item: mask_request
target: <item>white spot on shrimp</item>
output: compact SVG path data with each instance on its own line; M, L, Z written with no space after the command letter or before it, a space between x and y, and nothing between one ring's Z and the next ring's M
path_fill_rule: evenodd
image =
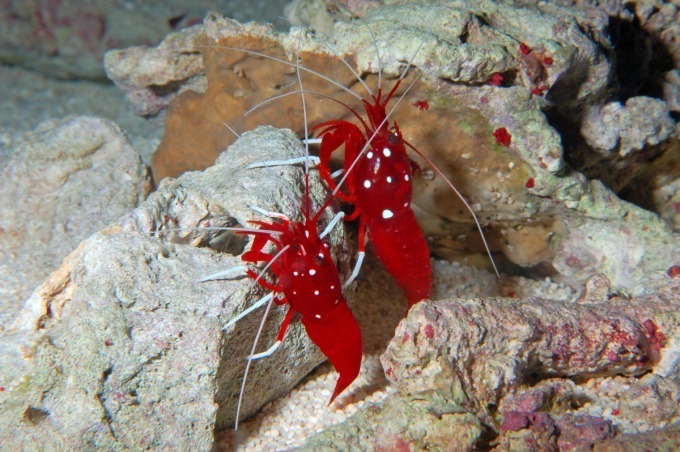
M371 182L369 180L365 180L363 184L366 189L367 187L367 189L371 187Z
M409 203L407 202L406 203L405 202L403 206L405 207L408 207L409 205Z
M384 211L383 209L382 216L385 220L386 219L392 218L394 216L393 212L387 209L385 209Z
M383 155L386 157L390 157L391 155L391 150L388 148L384 148L383 151Z
M322 317L318 314L317 314L314 316L318 319L319 319Z
M309 272L310 275L312 276L316 274L316 270L314 269L310 269Z
M336 286L332 285L330 287L331 290L335 289L335 287Z
M370 159L373 157L373 152L371 152L369 151L366 155L367 158Z
M390 176L389 175L386 179L388 183L392 183L392 177Z
M404 177L404 178L405 181L409 181L410 179L409 175L407 173Z
M315 293L313 294L318 296L320 292L317 290L316 290L313 292Z

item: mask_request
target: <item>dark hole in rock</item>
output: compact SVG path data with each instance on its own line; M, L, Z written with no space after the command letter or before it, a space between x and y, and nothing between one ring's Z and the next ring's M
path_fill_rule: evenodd
M656 36L644 29L636 16L633 20L626 20L619 17L610 17L609 30L613 46L616 76L619 83L618 100L624 102L631 97L643 95L662 99L662 82L664 73L673 69L673 61L672 56L664 43ZM635 4L631 2L624 5L631 13L635 13Z

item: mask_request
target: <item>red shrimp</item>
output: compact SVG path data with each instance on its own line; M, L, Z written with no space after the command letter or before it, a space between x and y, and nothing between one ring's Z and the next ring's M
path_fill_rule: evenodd
M331 195L314 216L310 215L310 196L308 162L305 158L305 197L302 208L303 221L292 221L284 215L261 212L273 217L271 222L249 221L260 229L243 230L236 233L253 235L254 239L249 250L241 256L242 261L253 264L266 261L265 270L269 269L277 279L273 284L249 267L245 272L260 285L273 293L272 299L277 305L289 304L289 309L282 323L274 345L266 352L256 355L254 353L264 321L260 325L245 372L237 409L235 429L237 429L241 403L248 371L252 359L268 355L276 349L282 340L294 314L298 313L308 335L333 365L339 376L329 404L354 381L360 372L363 350L361 331L342 294L343 285L340 281L339 274L330 252L330 244L322 238L342 214L336 217L327 230L319 234L317 227L320 216L333 200ZM303 114L306 128L307 118L304 93L301 93ZM268 242L278 251L274 254L263 251ZM298 61L295 66L301 90L302 86ZM254 168L262 165L254 164L247 167ZM306 145L306 159L310 155ZM260 162L266 167L268 162Z
M302 70L324 79L359 99L366 112L367 120L363 119L354 109L339 101L329 98L341 104L357 118L364 130L352 123L344 120L330 120L317 125L312 128L321 138L318 167L321 176L338 198L354 206L354 210L347 220L359 219L359 260L351 279L355 277L363 257L367 232L377 256L405 293L409 307L422 300L429 298L431 289L431 269L428 247L410 206L412 195L412 168L418 166L406 155L406 145L431 165L434 171L442 177L450 188L461 200L470 212L481 233L481 226L470 206L455 187L433 163L403 138L398 126L394 123L394 132L390 131L386 106L394 95L411 64L409 63L389 93L383 98L380 86L380 72L378 94L373 94L349 63L340 58L370 95L371 101L363 99L353 91L315 71L296 65L298 72ZM344 178L337 184L333 181L329 166L330 155L344 144ZM299 91L291 91L266 100L250 109L247 114L264 104L287 95L305 92L300 85ZM288 65L285 61L247 50L240 50L246 53L265 57ZM490 250L482 233L482 239L490 257ZM328 97L319 93L307 92L322 97ZM339 189L346 182L345 192ZM498 274L492 257L492 265ZM412 87L412 83L403 95Z
M433 163L403 138L396 121L391 132L386 107L406 74L405 69L400 78L384 98L380 87L375 95L371 93L371 101L361 99L368 120L364 120L353 108L346 107L360 121L363 131L355 124L342 120L332 120L317 125L312 128L321 138L319 171L321 176L338 197L354 206L354 210L347 220L359 219L359 252L364 252L366 231L377 256L405 293L409 308L418 302L429 298L431 287L431 270L429 249L410 206L412 197L412 168L417 166L406 154L406 145L428 162L460 198L471 213L480 231L481 227L470 206L454 186ZM344 178L338 185L333 181L329 168L330 156L340 145L344 145ZM340 191L340 186L344 180L347 188L345 192ZM482 239L491 258L491 254L482 233Z
M339 375L330 403L357 377L360 369L362 354L361 332L342 294L342 287L336 266L331 256L329 243L321 239L317 230L318 215L311 219L305 212L304 221L300 222L276 218L271 224L257 220L250 222L269 232L250 231L241 233L255 235L251 249L242 255L242 260L249 263L266 262L278 281L272 285L251 269L246 273L260 284L278 295L273 300L279 305L288 303L290 307L277 336L277 343L281 341L294 313L299 313L307 334L334 366ZM276 256L262 251L269 241L278 251Z
M355 124L345 121L328 121L312 128L322 136L319 171L321 176L334 191L337 186L330 176L328 164L332 152L345 144L344 168L346 176L347 193L338 192L339 197L354 205L354 210L347 220L359 218L359 251L363 253L365 246L365 234L367 230L375 253L406 294L409 308L414 304L430 297L431 273L429 250L410 206L412 196L411 169L412 164L406 153L404 142L395 122L395 133L388 131L385 106L398 86L397 84L383 101L380 89L373 99L373 104L362 100L370 125L362 120L366 135ZM370 146L364 156L360 156L371 136ZM350 167L356 161L355 169Z

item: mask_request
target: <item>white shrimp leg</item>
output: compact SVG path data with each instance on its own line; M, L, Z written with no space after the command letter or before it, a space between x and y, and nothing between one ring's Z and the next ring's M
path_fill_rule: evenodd
M289 220L288 216L285 215L277 212L271 212L254 205L249 205L248 207L252 210L270 218L277 218L285 220Z
M271 355L278 349L282 342L282 341L277 340L269 349L263 352L251 355L246 359L251 360L255 360L270 356Z
M349 286L356 278L358 275L363 262L365 256L365 252L361 251L359 251L357 257L357 261L353 270L350 276L347 281L343 283L342 288L343 290Z
M331 232L331 231L345 215L343 211L337 213L321 234L319 236L320 239L322 239Z
M322 140L322 138L307 138L302 140L303 144L308 144L306 145L313 144L321 144Z
M340 176L344 173L344 169L340 169L334 172L329 176L333 179L334 179Z
M343 290L349 286L356 278L358 275L363 262L365 256L365 252L359 252L355 266L350 276L346 282L342 286ZM322 239L331 232L331 231L339 222L345 216L344 212L338 212L328 225L320 235Z
M266 167L281 166L298 164L299 163L303 163L307 161L311 161L315 166L319 164L319 157L309 155L311 156L307 156L289 159L283 160L276 160L255 162L250 164L245 167L247 169Z
M225 330L234 325L237 321L251 313L253 311L259 308L268 302L272 300L274 294L270 293L263 297L248 308L229 321L225 325L222 329Z
M205 282L214 280L235 279L247 276L246 271L249 269L245 266L236 266L220 272L209 275L197 281L198 282Z

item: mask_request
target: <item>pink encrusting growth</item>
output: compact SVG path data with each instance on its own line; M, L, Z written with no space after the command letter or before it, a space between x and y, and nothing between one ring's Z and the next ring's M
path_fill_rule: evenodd
M426 110L430 109L428 108L430 107L428 102L423 100L420 100L413 103L413 104L415 107L419 108L420 111Z

